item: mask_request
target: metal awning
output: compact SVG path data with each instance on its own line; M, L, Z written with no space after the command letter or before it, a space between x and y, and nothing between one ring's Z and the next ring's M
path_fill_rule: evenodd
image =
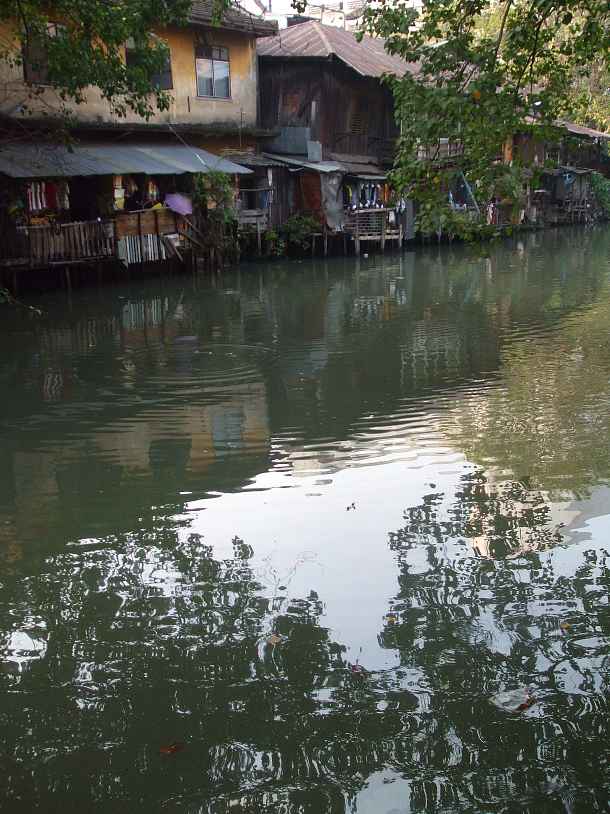
M133 174L142 173L149 175L172 175L216 171L232 174L251 174L251 170L231 161L198 148L180 144L137 143L129 144L78 144L70 146L39 143L0 147L0 172L14 178L42 178Z
M344 161L342 163L345 169L346 174L361 180L374 181L383 181L387 180L387 175L381 167L373 164L364 164L360 162L348 162Z
M286 156L279 154L264 152L264 156L281 164L294 167L301 169L311 170L315 172L325 173L344 172L343 165L335 161L310 162L307 158L303 157Z
M377 165L333 160L328 160L317 162L311 162L304 157L288 156L265 152L263 155L278 163L304 170L309 170L324 174L337 172L363 180L372 181L385 181L388 175Z

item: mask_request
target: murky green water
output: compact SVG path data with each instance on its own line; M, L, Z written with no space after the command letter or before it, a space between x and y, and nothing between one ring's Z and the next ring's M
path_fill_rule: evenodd
M608 724L610 665L609 553L610 538L610 230L549 232L494 248L486 259L463 248L419 250L404 256L245 268L218 281L182 277L41 298L46 315L36 322L2 312L0 334L0 724L0 811L144 812L322 814L432 812L607 812L610 787ZM508 713L491 703L494 694L523 689Z

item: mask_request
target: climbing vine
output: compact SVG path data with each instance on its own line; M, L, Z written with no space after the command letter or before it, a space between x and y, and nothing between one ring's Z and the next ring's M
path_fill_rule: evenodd
M606 218L610 218L610 180L599 173L595 172L591 176L591 186L598 203Z
M211 170L194 176L193 201L197 232L206 253L217 260L220 267L225 261L234 262L239 258L239 244L237 236L237 216L235 204L235 187L231 176L223 172Z

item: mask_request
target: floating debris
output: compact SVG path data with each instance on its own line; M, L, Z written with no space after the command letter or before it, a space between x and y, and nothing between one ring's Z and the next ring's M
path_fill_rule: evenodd
M399 619L397 615L392 613L388 613L385 618L386 624L390 625L394 625L398 623Z
M368 671L361 665L357 663L355 664L350 665L350 669L353 674L358 675L364 676L364 675L368 674Z
M346 509L346 511L356 510L356 506L355 502L352 502Z
M571 629L571 625L567 622L561 622L559 626L560 630L564 633L568 633Z
M267 637L266 643L274 647L284 641L284 637L278 634L274 633Z
M513 690L505 691L498 693L489 700L499 709L506 712L513 713L521 712L526 710L534 704L536 700L531 692L528 688L520 688Z

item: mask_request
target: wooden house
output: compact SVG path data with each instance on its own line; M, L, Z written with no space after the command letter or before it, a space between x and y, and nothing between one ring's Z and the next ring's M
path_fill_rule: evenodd
M383 40L364 36L360 43L351 32L312 21L292 26L274 36L260 39L257 44L260 65L261 126L267 129L280 128L280 136L268 146L272 152L306 155L319 150L323 159L342 160L389 167L393 161L395 144L400 130L395 120L392 91L381 81L384 74L402 75L410 68L403 60L387 53Z
M266 143L265 153L289 166L293 181L288 196L291 210L310 212L320 219L322 230L345 231L355 237L357 250L361 241L374 239L383 246L386 240L402 240L404 230L396 211L392 192L387 185L387 172L393 163L399 127L395 119L392 90L383 80L384 75L402 75L413 68L404 61L387 53L383 40L364 36L360 42L351 32L310 20L291 26L274 36L260 39L257 44L259 56L261 127L278 131L278 135Z
M551 139L545 139L534 131L517 133L505 143L503 160L507 163L517 162L528 168L531 180L524 187L524 206L518 209L508 206L503 215L498 207L499 222L521 223L525 218L529 224L546 225L565 223L587 222L595 217L597 205L591 185L591 173L596 171L610 175L610 163L605 159L606 151L603 146L610 141L609 134L567 121L556 121L556 136Z

